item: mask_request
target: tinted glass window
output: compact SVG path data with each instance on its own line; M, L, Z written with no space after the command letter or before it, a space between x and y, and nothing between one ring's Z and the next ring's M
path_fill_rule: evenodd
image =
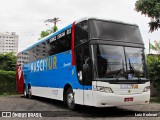
M75 46L79 45L87 41L88 39L88 28L87 21L82 21L84 22L81 22L77 24L76 23L75 30Z
M22 52L18 54L17 59L17 65L20 65L25 64L29 62L29 56L28 52Z
M90 33L92 39L97 39L97 38L105 40L122 41L124 42L139 43L143 44L143 42L138 26L134 25L125 24L116 22L109 21L95 20L89 20L90 30L91 30Z
M26 63L38 60L39 59L41 59L50 55L52 55L60 53L71 49L71 29L69 29L49 39L48 40L41 43L26 51L21 53L22 54L19 54L18 58L20 62L18 63Z
M130 79L129 77L135 78L144 77L145 75L144 69L145 65L145 60L144 55L143 48L136 48L119 46L103 45L97 45L97 62L98 74L100 78L114 78L121 77L125 78Z
M49 55L51 55L66 51L71 49L71 30L67 30L69 31L64 31L64 32L56 36L56 38L57 40L50 42L49 45L50 46Z
M98 67L98 71L99 77L114 77L117 73L119 70L124 68L124 64L123 64L125 60L124 59L124 54L123 47L121 46L116 46L102 45L98 45L97 48L97 57Z
M125 50L127 62L127 67L128 65L127 69L130 70L131 68L129 67L131 67L135 70L137 71L135 72L139 72L139 75L142 76L143 76L144 66L144 61L145 63L143 49L141 48L137 48L125 47Z
M29 50L28 49L29 55L29 61L31 62L36 60L41 59L44 57L48 56L49 54L49 49L50 49L49 45L47 41L46 41L42 43Z

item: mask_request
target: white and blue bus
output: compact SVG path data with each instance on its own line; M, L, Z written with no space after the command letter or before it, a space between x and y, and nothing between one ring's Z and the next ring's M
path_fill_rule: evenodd
M56 32L49 35L30 47L24 50L18 54L18 61L20 58L21 64L17 63L17 83L23 90L25 96L30 98L33 96L39 96L63 101L67 105L69 109L74 109L77 104L99 107L105 107L129 105L146 104L150 102L150 82L147 75L147 71L144 50L144 44L139 29L138 25L111 20L107 20L95 18L84 18ZM20 85L19 81L23 79Z

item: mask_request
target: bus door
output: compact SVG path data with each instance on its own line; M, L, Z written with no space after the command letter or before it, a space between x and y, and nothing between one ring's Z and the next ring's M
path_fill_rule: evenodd
M91 61L89 46L86 47L84 46L76 50L76 57L77 73L78 79L80 83L83 87L83 91L81 95L80 93L79 99L80 97L81 99L82 100L84 105L92 105L93 100L92 97L92 59Z

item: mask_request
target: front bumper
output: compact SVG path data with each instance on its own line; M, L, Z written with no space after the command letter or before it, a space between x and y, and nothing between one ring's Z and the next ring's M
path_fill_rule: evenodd
M138 94L124 95L119 95L112 93L108 93L96 91L93 91L93 98L94 102L93 102L95 107L105 107L118 106L133 105L144 104L148 104L150 100L150 91L141 93L142 94ZM124 99L126 98L133 98L133 101L129 101L125 102Z

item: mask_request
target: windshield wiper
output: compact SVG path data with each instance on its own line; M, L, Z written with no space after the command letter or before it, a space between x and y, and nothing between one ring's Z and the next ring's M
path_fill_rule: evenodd
M131 64L130 59L128 57L129 62L129 66L130 70L134 75L135 71L134 68Z
M123 69L122 70L121 68L116 76L116 80L118 80L121 74L122 76L123 74Z
M124 67L124 61L122 59L122 66L123 68L119 70L118 74L116 76L116 80L118 80L121 74L122 76L125 72Z
M134 67L135 66L132 66L129 58L128 57L129 63L129 67L132 74L136 74L134 75L137 76L138 80L142 80L141 79L139 75L139 72L137 73Z

